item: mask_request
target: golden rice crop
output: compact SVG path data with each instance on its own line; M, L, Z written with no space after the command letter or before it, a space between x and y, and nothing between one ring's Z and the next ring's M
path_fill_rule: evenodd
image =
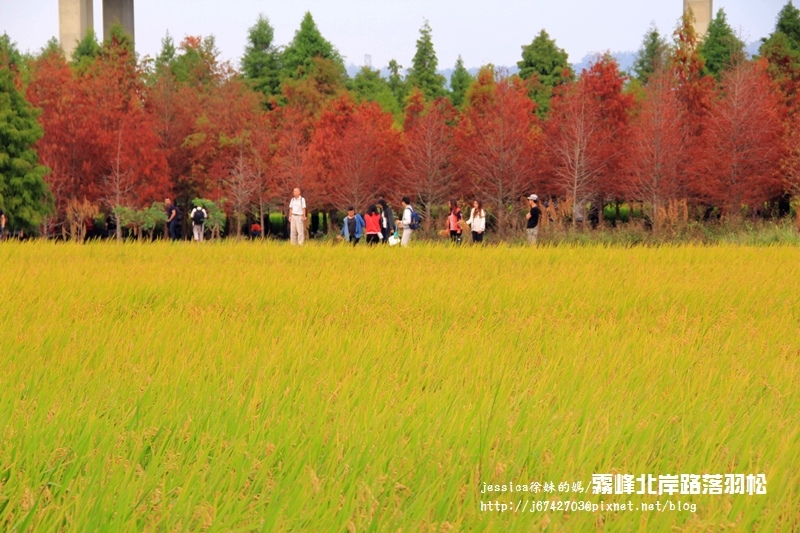
M0 529L24 531L529 531L548 526L554 531L789 530L800 527L800 294L800 249L792 247L537 248L420 246L409 249L240 243L189 245L3 243L0 327ZM592 474L766 474L767 495L592 495ZM558 501L654 503L668 499L696 504L696 512L598 511L482 512L481 502ZM482 484L568 482L570 492L485 494ZM584 493L571 491L581 481Z

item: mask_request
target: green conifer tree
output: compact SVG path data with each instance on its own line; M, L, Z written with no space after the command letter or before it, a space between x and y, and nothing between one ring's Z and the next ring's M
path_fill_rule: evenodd
M241 64L244 77L252 83L254 89L267 96L278 95L280 82L280 55L274 44L274 30L267 18L260 15L255 25L249 29L247 46Z
M407 79L408 86L419 88L427 98L434 99L446 94L445 84L447 79L437 71L438 63L432 40L432 30L427 20L420 30L420 36L416 44L416 52L412 62L412 67L409 71Z
M533 84L529 95L537 105L537 114L543 118L549 111L554 88L563 83L572 79L574 74L568 60L568 54L562 49L557 46L555 42L544 29L538 34L530 45L522 46L522 60L517 63L520 70L519 74L521 78L527 80L535 75L538 79L538 83Z
M633 67L633 71L636 79L643 84L647 84L649 79L660 67L664 65L667 58L668 46L666 39L661 36L654 24L644 36L641 48L637 53Z
M745 55L744 44L735 34L728 22L724 10L720 9L709 25L708 32L699 47L700 54L704 57L706 72L719 80L723 72L729 67L744 59Z
M37 119L37 113L16 87L13 62L16 55L0 48L0 206L3 210L7 219L7 228L22 229L31 232L36 230L45 216L51 211L52 197L44 179L48 169L40 164L34 145L43 135L43 130Z
M285 49L281 57L282 65L281 75L282 79L286 78L299 79L304 78L313 66L313 58L318 57L332 61L340 68L343 75L345 75L344 61L333 45L322 36L310 12L307 12L304 17L298 30L295 34L293 39Z
M450 97L454 105L458 107L461 106L465 99L467 90L474 80L474 78L465 67L462 57L459 55L453 72L450 79L451 92Z

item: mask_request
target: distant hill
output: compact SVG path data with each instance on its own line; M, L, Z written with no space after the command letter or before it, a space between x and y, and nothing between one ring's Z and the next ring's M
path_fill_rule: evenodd
M611 54L618 62L622 71L631 72L635 61L637 52L633 51L624 51L622 52L614 52ZM577 63L573 63L572 67L578 75L585 69L589 67L598 54L592 53L585 56ZM757 55L761 44L760 40L746 45L745 52L751 57ZM347 65L347 73L351 78L355 76L362 67L354 64ZM518 73L519 68L515 65L510 67L504 66L499 66L498 69L504 69L511 75ZM438 70L448 81L454 70L453 68ZM481 70L477 67L468 68L468 71L474 76ZM380 69L381 74L384 78L388 78L389 74L388 69Z
M636 57L637 52L629 51L624 52L614 52L610 55L616 59L620 66L620 70L627 72L632 70ZM589 68L592 63L599 54L595 53L584 56L581 61L572 65L576 74L580 74L585 69Z
M759 54L759 49L761 45L761 41L756 41L746 45L745 50L747 54L751 57L755 56Z
M618 62L622 71L628 72L632 72L633 67L636 59L637 52L633 51L615 52L611 54ZM580 72L591 65L597 54L588 54L578 63L572 64L576 73L580 74ZM757 55L761 44L760 40L745 45L745 53L750 57Z

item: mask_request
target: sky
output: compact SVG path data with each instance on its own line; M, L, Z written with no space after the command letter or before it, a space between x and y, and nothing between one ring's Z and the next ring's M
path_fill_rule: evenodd
M636 51L651 23L655 23L661 33L671 35L681 15L683 0L135 0L136 50L142 55L155 56L167 31L178 42L187 35L214 35L222 58L237 65L246 44L247 32L261 14L267 17L275 29L276 44L285 45L291 40L305 12L310 11L324 37L331 41L349 64L364 65L368 54L374 68L383 68L394 58L404 67L410 66L420 28L427 19L430 23L440 68L451 68L460 54L468 68L491 63L498 66L512 66L521 58L521 46L530 43L543 28L569 53L571 63L578 63L587 55L596 53ZM0 0L0 34L6 32L22 51L37 52L52 37L58 35L58 0ZM772 32L777 15L787 0L714 0L714 12L723 7L731 25L746 42L756 41ZM102 34L102 0L94 0L95 28Z

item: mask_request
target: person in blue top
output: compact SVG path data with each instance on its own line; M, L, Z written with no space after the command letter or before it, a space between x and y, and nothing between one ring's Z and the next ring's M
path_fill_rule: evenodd
M344 220L342 226L341 235L346 242L351 242L355 246L363 235L365 227L365 221L361 215L356 213L354 207L350 206L347 211L347 216Z

